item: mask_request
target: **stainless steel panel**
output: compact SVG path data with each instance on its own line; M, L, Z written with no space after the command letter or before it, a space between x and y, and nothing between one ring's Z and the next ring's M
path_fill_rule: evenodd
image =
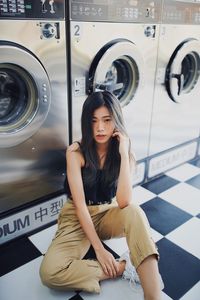
M92 62L95 56L102 47L109 42L114 40L123 38L128 40L135 45L135 56L138 57L138 52L141 58L139 67L140 73L139 84L136 92L129 103L123 107L123 111L127 127L132 141L133 147L136 153L137 160L147 158L152 105L153 101L154 83L157 53L159 29L158 25L152 24L154 31L152 35L148 35L148 24L137 24L96 22L79 22L71 21L71 57L72 79L72 107L73 129L73 140L80 139L80 120L82 105L87 95L88 73ZM126 49L124 46L124 57L126 54ZM102 72L107 72L103 68Z
M49 80L51 92L50 106L47 114L34 115L37 121L34 126L38 127L38 121L42 125L35 130L33 135L16 146L0 148L0 212L6 211L19 206L48 195L62 190L63 188L65 165L65 150L68 143L68 107L67 84L65 22L61 21L56 22L59 27L60 33L59 37L53 36L49 38L45 37L42 31L43 25L48 23L54 25L54 22L42 21L8 20L1 20L0 25L1 29L0 36L1 45L6 41L14 43L25 49L29 49L29 54L33 55L38 62L44 69ZM40 81L29 64L23 65L24 62L21 57L18 62L16 57L15 64L22 65L33 78L37 88L40 86ZM32 123L21 130L21 135L26 134ZM11 133L14 140L15 138L15 133ZM11 63L6 60L5 63ZM43 99L38 100L43 102ZM3 59L1 56L1 63Z
M200 95L199 61L200 53L200 38L199 27L195 25L162 24L161 26L159 46L155 91L151 130L150 149L149 154L152 155L171 148L196 138L199 136L200 119L200 103L199 99ZM173 65L172 69L176 71L179 74L185 73L184 76L185 87L182 87L182 93L176 97L177 102L173 101L167 92L165 80L166 69L170 60L171 59ZM179 51L177 47L184 41L192 38L196 40L196 41L192 48L186 43ZM177 94L178 80L176 78L171 84L171 88L174 95ZM194 76L193 83L189 86L194 88L187 88L187 76ZM185 61L188 60L188 72L183 70ZM178 54L174 57L171 56L176 48ZM190 56L192 56L196 61L196 68L193 63Z

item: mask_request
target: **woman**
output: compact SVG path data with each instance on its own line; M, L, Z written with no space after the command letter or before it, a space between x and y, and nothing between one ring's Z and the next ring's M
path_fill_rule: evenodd
M58 230L43 260L40 270L41 278L44 284L52 288L81 290L98 293L100 292L99 281L120 276L135 282L140 281L144 291L145 299L161 300L161 287L157 261L158 261L158 253L155 244L151 238L149 230L149 224L143 211L132 200L132 173L135 167L135 161L130 151L130 142L125 129L121 108L118 100L108 91L94 93L87 98L83 106L81 121L82 133L81 143L76 142L69 146L66 154L67 168L67 179L66 190L69 200L62 209L58 221ZM130 256L126 253L117 261L112 254L103 247L101 240L125 236L130 252ZM83 259L91 244L94 249L97 260Z

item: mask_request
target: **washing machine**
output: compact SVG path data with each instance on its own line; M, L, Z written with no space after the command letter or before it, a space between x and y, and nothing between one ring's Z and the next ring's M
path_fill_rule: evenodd
M162 22L160 30L159 46L157 68L151 131L149 157L153 156L150 164L149 177L152 177L178 165L195 157L197 144L196 140L199 136L200 120L200 33L199 29L200 21L200 1L180 1L164 0L163 5Z
M63 187L65 167L65 150L68 144L68 111L66 49L66 39L65 10L64 1L9 0L0 0L0 7L0 125L0 213L4 214L33 203L35 201L48 198L62 191Z
M148 148L151 114L153 99L154 85L157 53L159 30L159 22L161 6L161 1L137 1L87 0L83 1L75 0L68 1L70 5L71 75L72 121L72 140L76 140L80 139L80 120L82 105L88 94L101 90L108 90L115 94L120 102L122 107L127 129L131 139L132 145L134 151L138 162L144 162L148 153ZM135 181L142 181L144 177L145 165L138 163L138 169L140 174Z

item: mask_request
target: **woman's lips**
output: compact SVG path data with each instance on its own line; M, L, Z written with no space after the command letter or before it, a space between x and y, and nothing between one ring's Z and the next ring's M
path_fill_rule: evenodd
M96 138L99 139L103 139L107 136L105 135L96 135Z

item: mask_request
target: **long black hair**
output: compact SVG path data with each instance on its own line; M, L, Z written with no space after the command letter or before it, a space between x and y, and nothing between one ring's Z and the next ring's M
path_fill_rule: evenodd
M81 125L82 137L80 146L85 160L85 170L87 170L84 183L90 186L93 184L96 177L97 172L100 167L100 163L96 147L96 143L94 139L92 123L94 111L100 107L105 106L109 111L117 129L124 135L128 136L124 125L124 121L120 104L119 100L111 93L107 91L98 91L100 92L95 92L88 96L83 105L82 112L81 121ZM109 144L108 149L103 169L105 174L104 179L104 183L108 186L112 184L118 179L120 167L121 157L119 153L119 143L117 138L111 138ZM130 143L130 139L129 141L129 156L131 160Z

